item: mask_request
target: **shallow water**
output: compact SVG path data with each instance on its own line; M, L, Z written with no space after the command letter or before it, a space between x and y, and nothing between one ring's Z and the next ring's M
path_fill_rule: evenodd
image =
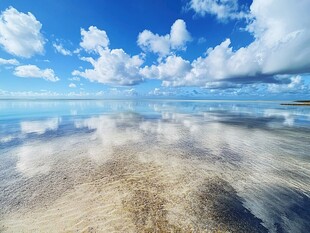
M310 107L282 106L276 102L188 101L103 101L88 100L73 101L0 101L0 231L9 232L213 232L310 232Z

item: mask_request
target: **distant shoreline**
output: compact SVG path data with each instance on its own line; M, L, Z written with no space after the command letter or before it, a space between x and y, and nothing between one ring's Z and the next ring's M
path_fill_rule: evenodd
M299 101L295 101L292 103L281 103L281 105L296 106L310 106L310 100L297 100Z

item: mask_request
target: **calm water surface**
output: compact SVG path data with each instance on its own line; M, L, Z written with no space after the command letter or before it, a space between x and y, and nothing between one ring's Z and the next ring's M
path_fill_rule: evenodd
M310 232L310 107L282 106L277 102L185 101L98 101L92 100L70 101L0 101L0 231L9 232L230 232Z

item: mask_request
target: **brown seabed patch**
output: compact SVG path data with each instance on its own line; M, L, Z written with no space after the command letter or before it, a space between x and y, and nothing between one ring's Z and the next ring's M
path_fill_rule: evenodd
M198 218L198 222L200 226L206 226L210 232L233 232L237 233L258 232L268 232L266 228L262 225L262 221L256 217L243 206L241 198L237 194L234 188L226 181L218 177L214 177L205 180L201 185L196 192L194 192L192 197L194 201L191 207L192 210Z

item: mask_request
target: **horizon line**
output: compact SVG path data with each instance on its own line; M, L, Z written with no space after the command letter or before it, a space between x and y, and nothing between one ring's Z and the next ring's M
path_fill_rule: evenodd
M152 100L156 101L160 100L165 101L169 100L172 101L238 101L242 102L251 101L256 102L254 101L265 102L270 102L274 101L278 102L289 101L291 102L310 101L310 100L302 100L282 99L284 100L276 99L216 99L196 98L191 99L181 98L126 98L105 98L107 99L101 98L34 98L30 97L26 98L1 98L0 96L0 101L10 101L14 100L21 101L38 101L42 100L42 101L46 100L65 101L127 101L148 100Z

